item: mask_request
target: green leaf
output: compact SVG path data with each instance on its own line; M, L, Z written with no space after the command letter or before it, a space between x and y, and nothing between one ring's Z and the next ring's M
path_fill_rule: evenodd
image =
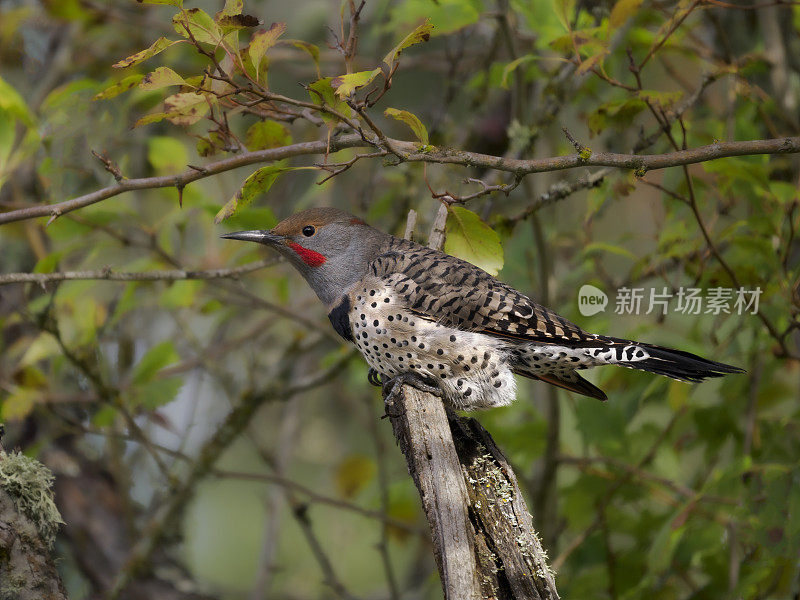
M119 413L118 409L112 406L104 405L92 414L91 419L92 424L99 428L110 427L115 421Z
M570 31L572 30L570 23L575 13L575 0L552 0L553 9L559 21L565 30Z
M640 257L637 256L628 249L610 244L601 242L594 242L585 246L583 250L583 255L588 257L595 253L606 252L631 259L635 261Z
M220 16L233 16L241 14L243 10L243 0L226 0L224 7L218 14Z
M12 153L16 136L17 120L6 111L0 108L0 186L4 181L4 175L9 172L8 168L13 166L8 164L7 160Z
M508 63L504 68L502 73L502 77L500 85L505 89L509 89L509 79L511 74L521 65L538 59L540 57L530 54L518 58Z
M180 40L170 40L164 37L161 37L148 48L130 56L112 65L115 68L123 68L138 64L152 57L175 44L183 42Z
M143 80L143 75L138 74L128 76L108 87L104 90L95 95L92 99L95 101L97 100L108 99L115 97L137 86Z
M617 0L611 12L609 19L609 26L612 30L616 29L622 25L632 16L636 13L643 0Z
M246 132L246 140L245 144L249 151L280 147L291 144L293 139L287 128L280 123L273 121L261 121L252 125Z
M386 56L383 61L388 67L390 72L393 67L395 62L401 53L407 48L413 45L423 42L427 42L430 38L433 25L428 18L420 25L398 43Z
M166 308L180 308L193 306L197 295L203 286L204 281L194 280L180 280L172 283L161 295L161 304Z
M209 100L205 95L192 92L180 93L167 97L164 102L167 115L165 117L173 123L180 125L190 125L200 120L209 111Z
M148 150L147 155L148 160L154 169L160 173L174 173L184 168L188 161L188 154L184 145L180 140L171 137L163 136L154 136L147 139Z
M388 108L383 112L387 116L405 123L411 128L415 135L422 144L428 145L429 141L429 138L427 130L425 126L416 115L407 111L393 108Z
M272 24L268 30L260 30L255 32L252 37L248 51L256 74L259 72L262 60L266 53L277 41L280 36L286 31L287 27L285 23L278 22Z
M27 126L30 127L34 125L34 118L22 96L8 83L0 76L0 108L18 119Z
M371 71L364 71L338 76L331 79L331 86L335 89L335 94L341 98L346 98L356 91L355 90L372 82L381 72L381 68L377 68Z
M270 229L276 225L278 221L273 212L269 207L257 207L252 205L248 207L241 207L231 217L227 219L226 224L235 230Z
M281 43L291 45L309 54L313 61L317 72L317 78L322 78L319 65L320 57L320 53L319 48L315 45L301 40L289 39L284 39Z
M794 202L800 200L800 188L794 184L781 181L769 181L769 197L774 198L780 205L789 206Z
M482 221L478 215L468 209L458 206L449 206L446 227L445 252L463 259L483 269L492 275L496 275L504 264L503 251L498 234Z
M433 26L432 35L442 35L453 32L478 22L482 8L482 2L473 0L405 0L393 8L391 21L389 27L394 31L399 31L408 24L417 22L423 18L428 18Z
M601 105L592 113L588 116L587 123L591 134L596 135L603 131L609 126L622 127L620 126L629 127L634 117L639 113L647 108L645 102L638 98L629 98L624 100L608 102Z
M663 109L668 109L678 102L684 94L680 91L671 91L671 92L651 90L641 90L637 92L638 97L645 101L658 106Z
M685 504L664 522L662 526L656 534L647 556L647 561L649 569L655 573L661 573L665 571L669 568L678 545L686 530L686 524L679 524L683 520L683 513L691 508L691 504Z
M214 222L218 224L234 214L238 208L249 205L258 195L266 193L272 186L279 176L286 171L293 170L293 168L279 165L270 165L261 168L256 171L247 178L240 189L220 210L215 217Z
M178 361L179 357L172 342L168 340L156 345L149 349L134 368L131 380L134 385L140 385L145 383L151 381L160 370L169 365Z
M142 117L136 121L132 128L135 128L145 125L162 121L165 118L169 116L169 113L163 112L158 112L154 113L151 113Z
M336 486L341 496L348 498L352 498L370 482L374 476L376 471L376 466L373 460L364 455L356 454L345 458L337 467L335 473L335 478Z
M183 384L183 380L177 376L150 381L134 388L134 405L148 410L153 410L170 402L174 399L180 390Z
M605 31L599 27L585 29L576 31L570 31L570 33L555 38L549 44L553 49L563 54L573 54L576 47L586 56L596 53L602 50L608 51L608 42L604 39Z
M205 157L211 156L215 154L226 147L226 140L217 132L212 130L207 138L201 136L196 145L196 150L199 155Z
M161 66L154 71L145 76L143 79L139 76L141 80L139 87L146 90L153 90L174 85L185 85L187 84L183 77L170 68L165 66Z
M345 102L337 97L331 83L332 77L326 77L313 82L308 87L309 91L309 95L312 101L321 105L329 107L348 118L353 117L353 112L350 106ZM320 112L320 117L328 124L335 124L339 119L335 116L324 112Z
M175 31L186 38L194 37L197 42L209 44L215 46L220 44L223 36L222 32L217 24L209 14L202 10L197 8L184 10L174 16L172 20Z
M33 270L34 273L50 273L54 272L56 267L63 256L63 252L58 251L56 252L51 252L37 262Z

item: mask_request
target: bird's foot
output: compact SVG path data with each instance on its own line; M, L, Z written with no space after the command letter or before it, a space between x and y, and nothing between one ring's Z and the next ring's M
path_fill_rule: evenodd
M394 406L395 400L400 392L402 385L407 384L421 391L427 392L440 398L443 398L443 392L439 387L432 385L424 378L414 373L402 373L383 383L385 414L382 418L388 417L393 418L404 415L404 411L395 411Z
M370 367L367 378L369 383L374 386L381 387L383 386L382 376L380 374L376 369Z

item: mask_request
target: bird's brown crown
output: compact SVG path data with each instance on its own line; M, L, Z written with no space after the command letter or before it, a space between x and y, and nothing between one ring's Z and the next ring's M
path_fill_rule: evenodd
M292 237L300 234L306 226L311 226L317 228L333 223L350 224L364 224L364 222L352 215L339 209L330 207L323 207L319 208L313 208L301 211L290 216L279 223L272 229L272 233L287 237Z

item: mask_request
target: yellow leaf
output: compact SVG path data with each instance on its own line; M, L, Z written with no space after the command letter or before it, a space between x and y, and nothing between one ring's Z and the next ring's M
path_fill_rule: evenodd
M165 118L170 115L165 112L158 112L146 115L137 120L133 126L135 128L145 125L162 121Z
M684 382L675 380L671 380L668 387L667 398L669 404L673 411L677 411L684 406L687 400L690 386Z
M319 65L320 55L319 49L316 45L300 40L290 39L286 39L281 41L284 44L289 44L308 53L314 62L318 79L322 78Z
M30 414L36 403L42 398L43 392L39 390L17 386L12 386L10 395L6 397L2 404L2 410L1 412L3 421L22 420Z
M130 56L112 65L115 68L125 68L139 63L159 53L175 44L179 43L183 40L171 40L161 37L148 48Z
M20 367L29 366L41 360L61 353L61 349L56 340L50 333L41 333L28 347L19 364Z
M615 4L611 12L609 20L609 26L612 30L617 28L624 24L639 8L643 0L618 0Z
M177 73L169 67L162 66L158 68L144 77L139 85L141 89L152 90L174 85L186 85L186 81Z
M433 25L428 18L424 23L419 26L404 38L387 54L383 61L388 66L390 71L401 52L412 45L423 42L427 42L430 38Z
M143 78L142 74L136 74L124 78L100 92L93 97L93 100L109 99L117 96L131 89L140 83Z
M481 268L492 275L497 275L504 263L503 251L498 233L493 230L473 212L460 206L450 206L448 210L448 216L446 224L445 252L467 261Z
M429 142L429 138L427 130L425 126L416 115L407 111L392 108L388 108L383 112L387 116L406 123L412 130L420 142L426 146Z
M342 98L350 96L355 90L372 82L377 75L381 73L381 69L379 68L370 71L365 71L342 75L331 79L331 85L335 90L336 95Z
M286 31L287 27L285 23L273 23L267 31L261 30L255 32L252 37L248 52L249 52L252 63L256 73L258 73L262 59L266 53L277 41L280 36Z
M345 458L336 470L335 479L336 485L340 494L346 498L352 498L367 485L374 476L376 470L374 462L366 456L356 454Z
M601 51L594 55L589 57L582 61L578 68L576 70L576 74L583 74L589 71L597 65L605 56L605 52Z
M316 167L286 167L279 163L263 167L251 174L245 181L240 189L218 212L214 220L216 225L233 215L239 208L247 206L258 196L267 192L282 173L294 170L314 170Z
M179 125L190 125L200 120L209 111L209 100L205 95L189 92L187 93L180 93L167 97L164 102L167 114L166 118L172 122Z

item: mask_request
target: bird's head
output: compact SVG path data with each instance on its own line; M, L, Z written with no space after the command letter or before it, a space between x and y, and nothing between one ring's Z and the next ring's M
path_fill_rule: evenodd
M335 208L312 208L292 215L279 223L271 230L261 230L243 231L222 235L222 238L257 242L273 248L288 259L291 263L304 277L326 306L333 307L352 286L366 274L368 264L375 257L375 253L387 235L371 227L353 215Z

